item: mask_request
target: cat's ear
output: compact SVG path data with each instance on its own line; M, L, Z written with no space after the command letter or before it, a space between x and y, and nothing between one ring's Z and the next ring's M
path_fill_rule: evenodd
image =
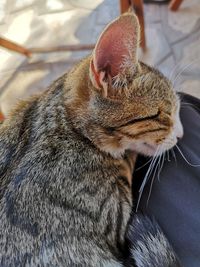
M137 17L133 14L128 13L121 16L117 19L110 23L105 29L101 35L95 47L90 65L90 74L91 80L94 86L99 89L103 91L104 96L107 96L107 91L109 87L118 84L122 84L126 82L126 78L134 74L138 60L137 59L137 54L139 39L139 34L140 30L138 21Z

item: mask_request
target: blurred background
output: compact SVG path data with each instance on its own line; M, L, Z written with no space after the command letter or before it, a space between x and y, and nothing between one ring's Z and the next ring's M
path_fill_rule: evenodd
M59 47L65 45L90 45L94 44L105 25L120 14L120 0L63 0L0 0L0 37L4 38L17 43L28 49L33 47L47 49L51 47ZM172 81L176 90L186 92L200 98L200 0L183 0L180 6L176 12L170 11L168 3L161 4L162 0L155 0L154 3L144 3L145 37L146 35L146 50L140 49L139 53L139 57L142 61L158 68ZM51 82L64 73L77 61L91 52L91 50L67 51L48 53L33 53L31 57L27 57L22 54L11 51L0 46L0 110L6 115L19 99L22 99L37 92L44 90ZM153 2L147 0L144 2Z

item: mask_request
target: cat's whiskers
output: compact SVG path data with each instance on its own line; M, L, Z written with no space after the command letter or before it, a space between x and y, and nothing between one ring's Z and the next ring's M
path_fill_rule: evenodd
M165 151L166 155L166 159L169 163L169 155L168 150Z
M159 179L159 174L161 170L161 166L163 157L163 154L161 154L159 158L159 162L158 163L159 167L158 174L158 181Z
M187 160L187 159L178 145L176 144L175 146L179 152L182 157L189 166L194 167L200 167L200 164L193 164Z
M190 67L195 63L198 61L200 61L200 58L198 58L194 60L190 63L189 63L185 66L181 68L180 72L178 72L178 73L175 77L173 81L172 79L172 83L174 87L176 82L177 81L183 72Z
M157 170L160 166L160 162L162 155L162 154L158 156L158 162L154 170L153 175L151 181L149 192L146 204L147 207L150 199L150 198L153 186L153 183L155 179Z
M172 147L174 143L174 142L173 138L169 138L165 140L162 145L163 145L163 151L165 151L165 152L170 150L169 147Z
M154 167L154 163L156 159L156 157L152 157L152 159L150 165L144 178L139 190L139 194L137 203L136 207L136 211L137 213L138 209L142 195L144 188L147 182L150 170L153 170L151 169L153 165Z
M160 153L162 150L162 146L158 146L157 150L156 150L155 154L152 158L150 165L144 178L139 190L139 194L137 203L136 207L136 211L137 213L138 209L140 202L144 189L145 185L146 185L153 170L155 165L158 158L161 154Z
M179 61L176 65L175 63L175 65L171 71L168 78L169 78L170 81L173 80L173 75L175 79L175 77L177 68L179 67L180 63Z
M178 151L187 164L192 167L200 167L200 164L194 164L188 161L188 160L184 154L183 153L183 152L178 144L177 144L171 149L166 151L164 154L167 153L167 160L170 161L170 160L169 152L171 151L177 165L177 160L176 155L174 149L175 148L177 148ZM164 145L168 145L172 144L170 142L170 140L164 140L166 141L162 144Z
M173 148L170 150L167 150L163 153L160 152L163 151L163 147L168 143L170 143L166 140L163 144L159 146L156 152L154 157L152 158L151 163L145 176L142 184L139 191L138 204L137 202L136 212L138 209L144 188L152 173L153 171L153 173L149 190L147 201L146 205L148 205L151 196L154 180L155 182L156 174L159 182L160 180L160 174L163 168L163 166L165 161L165 157L167 154L167 159L169 163L170 161L170 151L172 151L173 154L176 162L177 162L175 153L173 149ZM145 165L147 164L146 162ZM184 156L183 154L182 156Z
M158 172L158 181L160 181L160 174L162 170L164 164L166 152L165 152L161 155L162 157L162 159L160 168Z
M166 151L167 155L167 159L169 163L170 161L170 159L169 150Z
M148 163L152 161L152 158L150 158L146 163L136 169L135 171L137 171L141 169L147 165Z
M181 102L181 107L193 107L193 108L198 110L199 112L200 110L200 108L199 108L196 106L190 103L185 102Z
M176 163L177 166L177 160L176 155L174 151L174 148L172 148L171 151Z

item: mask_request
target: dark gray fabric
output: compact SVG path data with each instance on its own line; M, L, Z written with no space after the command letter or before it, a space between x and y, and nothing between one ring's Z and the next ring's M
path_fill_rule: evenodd
M151 181L148 182L143 193L140 205L140 208L143 212L155 217L174 248L184 267L200 267L200 167L193 167L188 165L182 157L176 148L175 149L177 161L176 163L172 153L170 153L170 162L166 158L160 177L160 182L156 176L148 204L147 203ZM182 96L182 102L187 104L182 104L181 113L181 118L184 128L184 137L178 144L180 148L189 162L200 165L200 101L190 96ZM141 178L141 171L136 173L136 180ZM144 160L139 159L140 164L144 164ZM143 175L147 169L143 170Z

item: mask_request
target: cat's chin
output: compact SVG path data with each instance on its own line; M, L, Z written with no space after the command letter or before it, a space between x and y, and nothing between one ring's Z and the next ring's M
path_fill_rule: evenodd
M129 150L136 152L145 156L155 156L157 154L158 150L158 146L156 145L154 145L146 143L141 143L139 144L133 144L129 146Z

